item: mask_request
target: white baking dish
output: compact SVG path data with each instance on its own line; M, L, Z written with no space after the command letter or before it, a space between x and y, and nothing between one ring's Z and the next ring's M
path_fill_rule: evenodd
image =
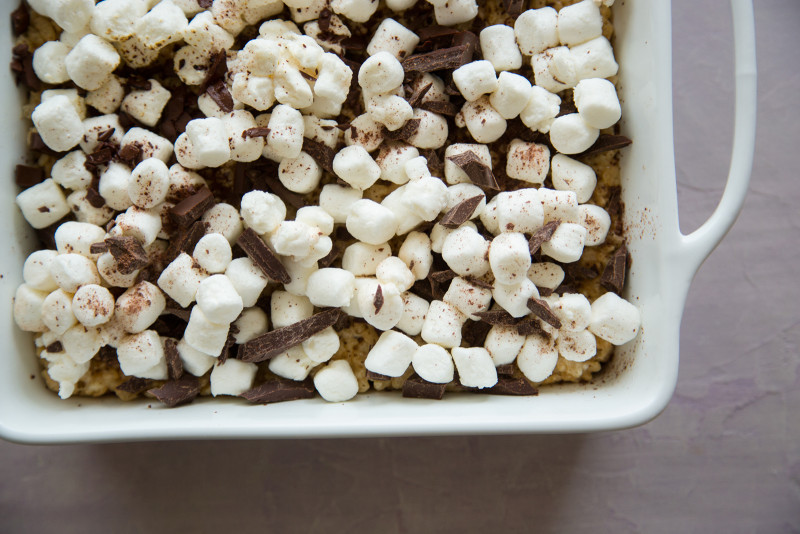
M0 130L0 166L7 174L0 213L0 239L4 249L0 263L0 290L4 304L0 332L7 346L0 360L0 436L9 440L36 443L202 438L325 437L395 435L596 431L635 426L653 418L668 404L677 380L679 327L686 293L695 271L728 230L740 210L749 181L755 129L755 51L752 6L749 0L733 0L737 91L735 137L729 181L719 207L705 225L687 237L679 232L676 186L673 154L670 3L658 0L617 0L615 7L616 53L620 66L619 90L623 101L622 133L635 140L624 156L622 169L627 235L633 262L626 296L642 310L642 331L634 341L618 349L612 363L592 384L547 386L537 397L505 397L465 394L448 396L441 402L401 398L398 393L371 393L342 404L327 404L319 398L265 406L252 406L234 399L204 399L177 409L166 409L153 402L124 403L114 398L61 400L43 385L33 352L31 335L18 331L11 317L11 299L21 279L21 264L34 246L34 236L14 205L15 189L8 177L23 152L24 132L16 114L21 96L7 75L0 85L0 101L5 105L7 126ZM7 65L10 60L8 25L4 23L0 62ZM0 20L6 20L14 4L6 3L0 12Z

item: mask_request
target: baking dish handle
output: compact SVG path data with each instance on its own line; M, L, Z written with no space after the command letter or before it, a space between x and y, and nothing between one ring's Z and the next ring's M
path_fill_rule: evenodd
M731 0L733 16L733 25L735 68L735 115L733 145L728 178L721 200L710 218L695 231L687 235L680 234L681 248L685 254L691 277L723 238L732 226L742 208L749 184L753 161L756 126L757 86L756 63L756 49L753 6L752 0Z

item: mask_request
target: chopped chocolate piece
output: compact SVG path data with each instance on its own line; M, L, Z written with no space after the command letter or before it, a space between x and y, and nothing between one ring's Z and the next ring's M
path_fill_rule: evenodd
M36 229L37 236L39 240L43 247L47 249L56 250L56 245L54 236L56 231L60 225L64 221L62 220L56 222L49 226L41 229Z
M529 242L529 250L532 256L538 251L543 243L549 241L560 224L561 220L557 220L549 222L534 232Z
M474 49L473 45L472 49L468 43L456 46L432 51L427 53L412 55L402 61L402 66L406 72L429 72L447 69L456 69L465 64L470 62Z
M38 132L33 132L29 137L29 148L34 151L39 152L56 157L59 157L59 153L49 148L44 142L41 136Z
M129 236L112 236L104 240L107 246L109 251L116 261L119 272L123 274L130 274L148 265L149 261L147 254L140 242L135 237Z
M211 208L214 202L213 195L208 187L204 187L196 193L180 202L169 210L170 217L180 226L187 227L202 216L207 210Z
M63 351L63 346L61 342L59 341L54 341L54 342L50 344L45 348L46 352L51 353L55 353Z
M205 234L208 228L208 224L202 221L196 221L189 229L185 229L181 231L173 242L174 250L174 254L167 255L171 258L175 257L181 252L185 252L191 255L197 243Z
M180 379L169 381L159 388L150 390L150 392L160 401L168 407L174 407L178 405L191 402L196 398L200 391L200 385L197 378L189 374L184 374Z
M221 79L207 87L206 92L217 105L224 113L229 113L233 111L234 107L233 98L228 89L224 81Z
M341 251L339 247L334 244L330 252L324 257L317 261L319 268L323 268L330 267L338 257Z
M140 76L136 75L132 75L127 78L124 85L129 89L133 89L147 91L151 90L152 86L151 82L147 78Z
M383 130L384 136L394 140L403 141L407 141L416 134L417 131L421 122L421 119L410 119L400 128L394 131L390 131L384 128Z
M552 326L557 329L561 327L561 322L558 318L552 311L546 301L532 297L527 301L527 306L533 314Z
M247 362L259 362L267 360L301 343L315 334L335 324L341 313L340 308L331 308L295 323L263 334L243 344L243 349L240 360Z
M422 103L423 99L432 87L433 85L432 83L428 83L427 85L417 88L411 95L407 100L409 104L412 108L417 107Z
M16 165L15 172L15 184L22 188L27 188L42 182L44 179L44 170L38 167L23 165Z
M43 85L36 75L32 65L33 54L25 43L16 46L12 49L13 59L11 64L14 71L18 73L17 82L22 81L31 91L40 91Z
M583 264L579 262L575 262L561 265L565 272L565 279L572 281L578 281L594 279L599 273L595 268Z
M465 172L472 182L482 188L496 190L500 189L496 179L490 168L485 164L481 160L472 150L467 151L447 158Z
M513 17L517 17L523 12L525 4L525 0L503 0L503 4L505 9L509 16Z
M448 116L456 116L459 110L453 103L445 101L430 101L419 104L418 108L435 113Z
M468 275L463 277L465 281L475 286L485 289L489 289L489 290L493 289L493 285L490 283L484 280L471 275Z
M501 376L495 386L483 390L484 393L499 395L524 396L534 396L538 395L538 390L533 386L524 378L513 378Z
M238 238L237 243L257 266L259 267L270 280L281 283L286 284L291 283L291 277L286 269L274 253L258 235L252 228L247 228Z
M512 364L504 364L496 367L496 371L499 376L513 376L515 372L515 366Z
M317 394L312 380L310 378L301 382L285 379L271 380L253 388L239 395L252 403L257 404L265 404L295 400L313 398Z
M324 7L320 13L318 19L318 24L319 28L323 34L329 32L332 14L331 10L327 7Z
M558 117L578 112L573 100L562 100L557 118Z
M440 225L447 228L457 228L462 224L470 219L475 210L485 198L485 195L476 195L476 196L466 199L458 203L445 214L439 222Z
M546 334L541 324L540 319L534 316L528 316L520 320L516 325L516 327L518 334L525 336L536 334L542 335Z
M326 145L310 138L304 138L303 143L303 150L307 153L325 170L329 172L333 172L333 160L335 156L335 151Z
M213 3L214 0L197 0L198 6L204 9L206 9L212 7Z
M30 23L30 17L27 9L24 3L21 2L18 8L11 13L11 20L13 32L15 36L19 36L26 32Z
M467 46L466 59L464 63L468 63L471 62L478 45L478 36L474 33L470 31L460 31L453 36L453 40L452 42L453 46Z
M432 383L424 380L415 373L405 381L402 391L402 396L406 398L416 398L440 400L443 398L445 392L446 384L442 384Z
M462 340L472 347L478 347L483 346L487 335L492 327L492 325L482 321L466 321L462 329Z
M115 131L115 129L113 128L109 128L98 134L98 141L102 143L103 143L109 140L113 135Z
M625 281L628 256L627 248L624 242L617 250L609 260L601 276L600 283L603 287L617 294L621 294Z
M440 271L430 272L428 276L430 279L438 283L443 283L451 280L458 275L451 269L446 269L448 270Z
M90 154L86 156L86 160L84 164L90 171L89 166L97 166L105 164L109 162L115 155L113 150L109 147L103 147Z
M431 40L438 39L444 37L449 37L458 34L459 30L449 26L432 25L421 28L417 32L421 43Z
M132 166L132 167L136 165L142 153L141 147L136 144L129 144L120 148L117 154L117 159Z
M171 337L164 340L164 351L168 369L168 374L170 379L175 380L180 379L184 372L182 362L177 347L177 341Z
M154 384L153 380L136 377L132 377L127 380L116 387L115 390L135 395L142 393L150 388Z
M617 150L626 147L632 143L631 139L625 136L619 135L601 134L593 145L585 151L572 157L584 157L612 150Z
M201 93L205 92L209 85L215 83L219 80L222 80L227 72L227 52L223 49L211 56L211 62L200 88Z
M419 149L420 154L426 157L429 169L437 176L443 171L443 163L439 155L435 150L429 149Z
M254 127L245 130L242 134L242 137L245 138L264 137L268 136L271 130L267 127Z
M537 286L537 289L541 297L545 297L549 296L553 294L553 290L548 288L540 287Z
M383 287L379 284L373 301L373 305L375 309L375 313L378 314L382 308L384 303L384 298L382 288Z
M231 324L226 341L223 348L218 356L218 361L220 365L225 363L229 357L231 357L232 348L235 344L235 336L238 331L238 326ZM238 349L236 354L233 355L234 358L238 358Z
M99 243L94 243L90 245L90 254L100 254L104 253L108 251L108 245L104 242L97 242Z
M86 190L86 199L92 207L97 208L102 208L106 203L104 197L102 197L96 189L91 187Z
M504 326L515 326L518 321L505 310L487 310L489 311L477 312L474 315L480 318L480 320L491 325Z
M431 282L428 280L417 280L411 288L411 292L417 295L430 302L431 301L436 300L434 297L431 286Z
M171 97L165 106L162 112L162 120L173 121L177 119L183 112L185 108L186 91L182 85L178 87L180 88L172 90Z
M371 371L367 369L366 372L366 379L373 381L387 381L392 379L392 377Z

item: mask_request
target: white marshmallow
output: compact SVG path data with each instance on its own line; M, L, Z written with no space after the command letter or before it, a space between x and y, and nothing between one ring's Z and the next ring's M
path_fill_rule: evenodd
M424 221L432 221L447 207L447 188L443 181L438 178L428 176L423 178L412 180L404 186L404 191L401 197L402 201L409 210Z
M297 381L305 380L316 363L307 357L301 346L295 346L269 360L268 368L273 373L281 377Z
M52 261L58 254L55 250L37 250L30 254L25 260L23 268L23 277L24 281L30 288L47 292L55 290L58 286L50 273L50 266Z
M435 300L431 302L422 327L421 334L422 339L429 343L434 343L442 346L446 348L450 348L459 346L461 342L461 330L466 318L455 306L442 301Z
M342 40L350 38L352 34L348 27L343 23L341 18L334 14L331 14L327 31L323 32L319 26L319 21L315 20L308 22L302 27L305 34L315 39L317 43L327 52L331 52L340 56L344 54L344 48L338 42Z
M149 66L157 60L159 56L159 50L147 48L137 35L125 41L115 43L115 47L124 62L132 68L143 68ZM196 71L191 65L190 68L199 79L195 84L200 84L205 77L205 73ZM204 63L208 61L208 54L200 60Z
M49 2L46 15L53 19L60 27L67 31L74 32L81 30L86 27L87 23L92 17L95 6L93 0L58 0Z
M522 56L516 42L515 37L514 28L501 24L485 27L480 33L480 46L484 59L489 61L494 67L497 72L520 69L522 62Z
M223 120L213 117L202 119L195 119L189 122L186 127L186 135L191 144L193 153L200 165L207 167L218 167L230 160L230 147L227 132Z
M489 250L489 260L493 274L498 283L506 285L515 285L525 278L531 265L531 258L529 250L528 241L522 233L514 232L506 232L494 237Z
M391 141L387 141L381 145L381 149L375 160L381 170L380 178L401 185L407 183L409 178L405 171L405 163L419 156L419 152L417 148L403 143Z
M152 50L160 49L169 44L181 40L188 25L187 19L183 11L170 0L162 0L145 15L135 22L135 31L137 36L146 47Z
M411 210L405 199L406 186L404 185L399 187L385 197L381 203L382 206L390 210L393 214L398 224L397 229L397 235L402 235L410 231L423 222L422 218Z
M621 117L621 109L614 84L605 79L599 78L581 80L574 89L574 101L580 115L586 123L595 128L602 129L610 127L616 123Z
M355 278L353 274L347 270L336 268L324 268L318 270L309 276L307 287L307 296L313 305L323 307L340 307L349 305L355 289Z
M356 201L360 200L363 194L361 190L333 184L324 185L320 193L319 204L325 211L333 217L335 223L345 223L353 205Z
M322 169L312 156L305 152L301 152L297 158L287 158L282 160L279 165L279 171L278 176L282 184L289 190L297 193L304 194L312 192L318 185L322 176Z
M565 191L571 191L575 192L579 203L585 203L590 199L596 186L597 180L594 170L589 166L562 154L556 154L552 160L552 178L555 189Z
M552 374L558 361L558 352L555 347L555 343L549 338L538 335L533 335L527 337L525 342L516 360L520 370L526 377L533 382L542 382Z
M444 166L444 173L447 184L471 183L467 174L458 166L450 160L450 158L464 153L471 150L479 159L483 163L491 169L492 165L491 153L488 146L484 144L455 143L450 145L445 149Z
M398 252L398 257L404 262L411 272L416 280L421 280L427 277L433 263L433 259L431 245L431 240L426 233L418 232L411 232L407 236L400 248Z
M34 71L37 77L44 82L50 84L60 84L69 81L70 77L66 70L65 59L69 51L69 47L58 41L48 41L34 51L32 63Z
M484 60L478 60L466 64L453 71L453 81L458 89L467 101L470 102L478 100L482 95L491 93L498 89L498 81L494 66L490 61Z
M96 260L99 254L91 254L90 250L91 244L103 241L106 233L104 229L98 226L91 224L72 221L68 221L59 226L54 235L57 249L59 253L74 253L82 255L94 260Z
M436 149L444 146L447 141L449 131L447 121L444 117L435 113L421 109L415 109L413 119L420 119L419 126L415 134L408 139L408 143L418 148L427 149Z
M513 363L520 351L526 339L525 336L520 335L515 327L494 325L489 331L484 342L484 347L490 354L496 366L504 365Z
M502 192L496 196L496 222L499 232L509 232L532 233L539 229L544 223L544 212L539 192L540 190L528 188L509 192Z
M229 243L234 244L243 231L242 219L239 214L238 210L232 205L225 203L218 203L210 209L206 211L201 220L209 225L206 233L219 233L223 235L228 239Z
M116 76L110 75L106 80L101 87L93 91L88 92L85 99L86 104L93 107L103 114L110 114L116 112L119 108L125 95L125 90L122 84Z
M217 233L211 233L203 236L197 243L192 254L199 264L201 268L205 269L208 273L216 274L225 272L232 259L232 252L230 244L225 237Z
M622 345L636 337L641 321L639 310L632 304L613 293L608 292L594 301L591 307L591 319L588 329L598 337L616 345Z
M528 278L539 288L554 290L561 284L565 276L564 270L557 264L549 262L542 262L532 264L528 272Z
M557 46L532 56L531 63L535 84L554 94L572 87L578 82L576 59L567 46Z
M561 326L560 330L563 332L579 332L586 329L590 323L591 315L591 305L587 298L583 295L578 293L564 293L556 302L549 304L552 311L561 322Z
M328 327L302 342L302 347L308 358L317 363L324 363L330 360L332 356L338 352L340 347L340 339L338 334L332 327Z
M451 269L461 276L471 275L479 277L488 272L490 266L488 258L489 244L477 231L470 227L462 226L451 233L446 237L442 246L441 253L444 260Z
M582 254L587 232L583 226L573 223L563 223L558 226L550 240L542 244L541 249L542 253L562 263L571 263L579 260Z
M87 223L100 226L104 225L110 221L114 214L114 210L105 204L99 208L95 208L88 200L86 190L72 192L66 200L78 222Z
M267 313L260 308L254 307L246 308L233 324L237 330L233 337L236 344L243 344L267 332L269 323Z
M403 302L403 312L400 320L395 327L410 336L415 336L420 335L429 306L428 301L410 292L406 292L401 295Z
M90 91L99 89L120 63L120 56L112 45L93 34L88 34L81 38L75 46L67 55L65 59L65 66L70 78L81 88Z
M382 333L376 343L369 352L364 362L366 369L373 372L387 376L396 377L403 375L412 361L412 357L418 348L417 343L409 337L396 331L389 330Z
M275 231L284 220L286 215L286 207L282 200L277 196L273 194L261 191L252 191L245 194L241 200L241 215L246 225L255 231L260 234L267 234Z
M602 35L603 18L598 7L593 0L585 0L561 9L558 14L558 33L560 42L569 46L580 44Z
M346 219L346 227L348 232L357 239L366 243L376 245L384 243L394 236L398 226L398 222L391 210L373 201L366 199L361 199L352 204Z
M587 231L584 246L594 246L604 243L611 225L611 220L609 214L602 208L598 206L590 204L585 204L578 207L578 221Z
M58 95L48 99L37 105L31 115L31 119L43 141L47 146L57 152L63 152L69 150L77 145L83 134L83 127L81 118L67 96Z
M278 104L273 110L269 120L268 126L271 132L267 138L267 144L269 148L282 158L295 158L299 156L302 149L304 130L304 124L301 113L295 109L283 104Z
M314 385L317 390L324 399L329 402L343 402L355 397L358 392L358 382L353 372L349 363L345 360L338 360L329 364L317 372L314 377Z
M397 325L402 317L404 308L403 300L397 288L390 284L381 285L376 279L362 279L367 281L359 284L356 294L357 303L359 312L368 323L379 330L389 330ZM380 286L384 302L379 311L375 309L374 301Z
M452 356L459 374L459 380L462 385L469 387L476 387L481 389L494 386L498 380L496 368L489 352L485 349L480 347L468 348L456 347L452 349Z
M119 0L107 0L96 5L90 24L91 31L95 34L110 41L124 41L131 38L134 34L134 29L136 21L147 13L147 4L141 1Z
M552 47L558 46L559 42L558 31L558 13L551 7L543 7L545 8L528 10L519 15L514 25L516 39L523 54L532 56Z
M70 328L75 325L77 321L72 308L73 295L60 289L57 289L49 294L43 301L41 309L41 319L45 326L52 332L60 336Z
M42 353L42 358L48 361L47 372L50 378L58 382L59 386L59 397L63 399L69 398L74 391L76 384L89 369L90 365L89 361L82 363L76 363L66 352L52 353L45 352Z
M243 10L246 3L239 0L215 0L210 9L216 23L235 36L239 34L244 28L246 24L243 18Z
M272 293L270 304L270 315L274 329L286 327L312 316L314 306L307 297L295 295L288 292L279 290Z
M492 106L503 118L508 120L516 118L528 104L531 94L531 83L525 77L506 71L502 71L498 77L498 87L489 97L489 101Z
M337 126L337 122L334 120L322 119L312 115L303 116L304 124L304 136L321 143L335 150L341 136L341 131Z
M331 9L336 13L342 15L355 22L362 23L367 21L374 14L377 9L379 4L378 0L331 0Z
M396 12L403 11L411 7L415 4L417 0L387 0L386 4L388 8Z
M60 288L69 293L74 293L80 286L88 284L100 284L100 279L96 267L93 261L81 255L68 253L66 254L60 254L52 260L50 268L51 275Z
M507 160L506 172L509 177L532 183L539 184L543 183L549 170L550 164L550 152L546 145L525 142L519 139L515 139L510 143Z
M255 363L249 363L234 359L228 359L223 363L219 363L213 367L210 377L210 385L212 396L227 395L238 396L251 388L253 384L258 368Z
M371 55L361 66L358 73L358 81L359 85L364 91L375 94L389 93L401 85L404 77L404 71L402 66L396 57L388 52L382 51Z
M78 93L78 89L50 89L42 92L41 95L41 102L45 102L51 98L58 96L66 96L68 98L82 120L86 120L87 110L85 100L82 94Z
M170 182L166 201L176 204L198 191L203 187L207 185L206 181L198 174L183 167L179 164L175 164L170 168L169 177ZM150 157L157 157L155 154Z
M570 55L574 62L577 81L589 78L607 78L616 75L618 70L618 65L614 58L614 53L611 45L607 38L601 36L579 45L575 46L570 49Z
M121 104L121 109L142 123L153 128L161 118L162 111L170 99L171 95L170 91L162 86L156 79L148 79L152 87L148 90L136 90L129 93L123 100Z
M554 148L558 151L564 154L576 154L584 151L591 147L597 139L599 135L599 130L587 124L578 113L573 113L557 117L552 123L550 129L550 140Z
M345 248L342 257L342 268L352 273L356 276L368 276L375 275L378 265L383 261L391 256L392 252L390 247L387 243L383 243L375 245L360 242L356 242Z
M316 228L325 235L329 235L333 232L334 226L334 221L331 215L318 206L305 206L297 210L295 220Z
M136 145L141 151L141 159L156 158L168 164L173 152L173 145L169 140L143 128L133 127L125 133L120 143L121 146Z
M113 257L110 253L105 253L100 256L97 261L97 269L104 282L111 286L116 287L128 288L133 285L139 273L139 269L125 275L119 271L119 267Z
M393 284L400 293L410 289L416 279L403 260L394 256L385 259L377 266L375 275L378 281L382 284Z
M491 289L481 287L473 284L461 277L455 277L443 297L443 301L456 307L459 311L470 319L475 320L480 319L475 314L479 312L488 311L492 297L492 293Z
M196 86L201 85L207 74L207 72L210 67L209 54L202 50L191 46L184 46L174 52L173 59L173 69L182 82L187 85ZM157 52L151 51L147 51L151 54L157 54ZM125 43L135 41L132 39ZM235 94L233 98L239 98Z
M188 45L203 49L212 52L230 49L234 43L234 37L220 26L215 23L213 15L207 11L202 11L196 15L187 25L182 32L183 39Z
M223 115L221 118L224 122L231 153L231 160L241 162L251 162L260 158L264 148L264 139L261 137L245 137L244 132L250 128L256 127L257 124L251 113L242 109L235 109L231 113Z
M314 100L314 96L311 88L299 69L294 66L289 60L283 60L278 63L273 80L275 84L275 97L277 101L296 109L302 109L312 105Z
M178 354L185 371L195 376L202 376L209 371L217 360L216 358L203 353L195 349L188 344L185 339L181 339L177 345Z
M576 332L561 332L556 341L556 347L560 355L567 360L577 362L584 362L594 357L597 353L595 336L587 330L583 330Z
M127 236L131 236L135 237L146 247L152 244L156 239L162 228L162 224L160 213L157 209L145 210L132 206L115 218L116 222L115 231Z
M99 184L98 191L105 200L107 205L116 210L126 210L133 204L129 194L129 186L132 176L130 169L126 165L119 163L111 162L106 170L101 174Z
M413 109L405 98L391 94L384 94L380 95L371 95L367 98L366 105L367 111L371 118L378 123L382 124L390 131L395 131L400 129L407 121L413 117Z
M275 87L271 78L258 76L251 76L245 73L237 73L234 77L230 92L233 98L260 111L264 111L270 108L275 102Z
M401 60L411 54L418 43L420 39L417 35L401 24L391 18L386 18L380 24L375 31L366 49L369 55L373 55L383 51L390 53L396 58Z
M127 336L121 341L117 349L117 354L121 370L125 375L160 380L166 380L169 376L164 352L163 343L158 333L152 330L148 330L143 332Z
M269 236L268 240L273 249L279 254L286 256L290 256L296 261L304 260L315 252L321 239L320 233L312 227L300 222L294 221L283 221L275 232Z
M226 268L225 273L242 299L244 307L248 308L255 305L262 292L268 283L268 279L260 269L248 257L233 259Z
M248 25L255 24L262 20L278 14L283 10L285 4L280 0L248 0L245 4L242 13L242 17ZM196 0L189 0L195 3Z
M114 312L121 327L130 333L138 333L143 331L153 324L166 307L166 300L158 287L146 281L142 281L127 290L117 299Z
M440 77L430 73L420 73L414 78L409 87L409 92L412 93L417 91L421 91L424 87L430 86L426 91L420 103L437 102L450 102L450 97L446 91L445 83Z
M75 150L58 160L53 165L51 173L53 181L63 187L74 190L83 190L88 188L93 178L92 175L85 166L86 156L84 152L80 150Z
M344 148L337 153L333 161L333 169L337 176L353 187L362 191L368 188L374 184L380 176L381 172L380 168L365 149L361 146L357 145L353 145Z
M371 152L379 148L384 141L383 126L372 119L366 112L351 121L350 126L344 133L344 138L346 146L357 145L362 146L367 152Z
M511 315L516 318L520 318L528 315L530 311L527 305L530 298L539 296L537 288L529 279L525 278L516 285L504 285L496 283L493 289L493 297L496 303L504 309Z
M97 326L108 322L113 314L115 305L114 298L108 289L98 285L84 285L75 292L72 302L72 311L78 321L85 326L90 327Z
M529 99L526 105L520 114L521 121L532 130L544 133L549 132L552 124L560 109L560 97L538 86L534 86L531 90Z
M415 372L423 379L429 382L436 383L448 383L452 381L454 376L454 368L453 359L448 351L444 348L435 344L426 344L417 348L412 357L412 364Z
M132 202L138 207L144 209L152 208L164 202L168 191L169 183L169 170L162 160L155 158L148 158L139 163L132 172L128 187L128 194Z
M194 306L191 311L190 318L184 333L184 338L191 347L201 352L210 356L218 357L224 347L227 340L229 329L229 323L219 324L211 322L205 315L199 306Z
M114 114L97 117L86 118L82 123L84 131L82 138L80 142L80 147L87 153L93 152L99 145L99 135L103 132L109 129L113 129L112 136L107 140L111 143L118 145L121 141L125 132L121 126L117 115Z
M183 251L163 270L157 281L158 286L171 298L183 307L188 307L195 300L198 289L202 281L210 275L193 258Z
M42 307L44 302L48 295L47 292L37 290L27 284L21 284L17 289L14 296L13 311L15 322L22 331L37 332L47 331L47 327L42 320Z
M446 2L439 2L441 1L432 2L428 0L429 2L434 4L434 13L436 20L439 25L448 26L464 23L474 19L478 14L478 3L474 0L450 0Z
M578 222L578 206L577 195L572 191L558 191L542 187L538 189L538 195L543 207L544 221L547 222L558 220L565 222Z
M333 104L339 105L345 101L349 92L353 74L352 70L337 56L331 53L327 53L322 56L319 66L317 80L314 86L315 102L320 99L327 100Z
M429 178L432 176L427 164L427 158L420 156L405 162L404 169L410 181L414 181ZM408 188L404 188L405 191Z
M471 136L479 143L490 143L496 141L505 133L507 126L507 122L491 105L488 97L482 96L477 100L465 103L461 110L460 114Z

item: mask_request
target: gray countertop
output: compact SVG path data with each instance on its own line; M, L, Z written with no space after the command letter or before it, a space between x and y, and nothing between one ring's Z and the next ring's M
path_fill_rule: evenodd
M495 529L511 532L800 532L800 286L797 282L800 260L800 178L795 158L800 148L800 61L800 0L761 0L756 3L760 97L756 157L750 194L736 226L701 269L690 291L682 326L680 376L675 397L661 417L637 429L591 435L374 439L303 441L190 442L63 446L23 446L0 441L0 532L154 532L178 529L201 532L468 532ZM676 158L683 231L693 230L711 213L721 194L728 164L733 122L731 19L727 2L673 1Z

